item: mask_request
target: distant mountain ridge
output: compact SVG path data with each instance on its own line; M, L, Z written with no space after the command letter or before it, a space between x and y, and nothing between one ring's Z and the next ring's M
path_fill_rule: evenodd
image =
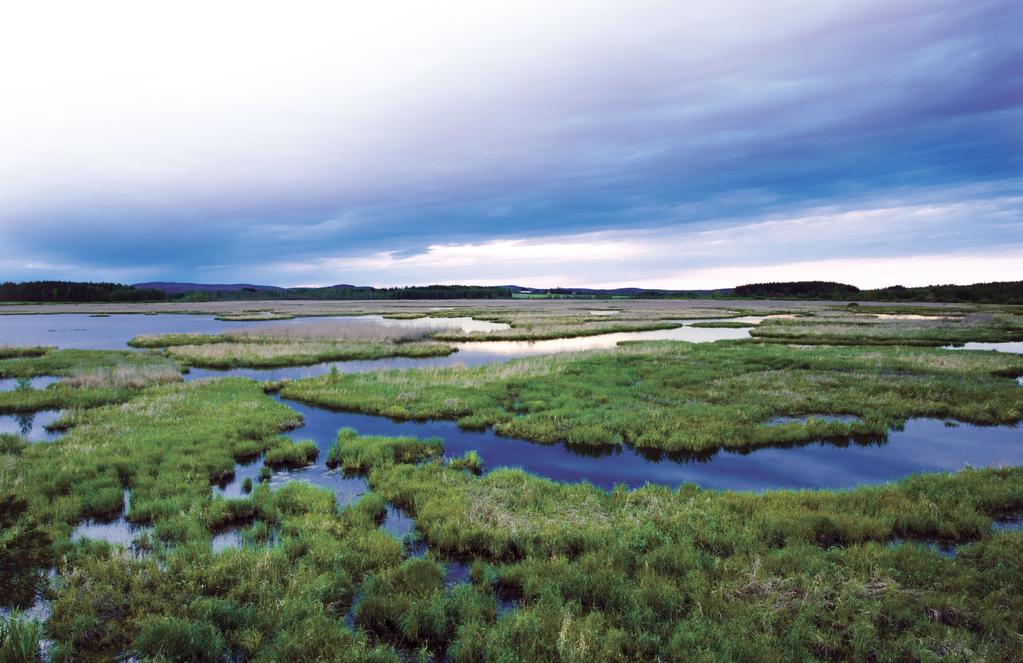
M846 284L824 281L800 281L745 284L736 287L707 290L676 290L629 287L610 289L578 288L535 288L511 285L506 286L434 285L379 288L346 284L318 287L285 287L242 283L228 284L209 284L182 282L146 282L129 286L113 283L57 281L0 282L0 302L113 302L234 300L238 301L301 300L388 300L551 298L605 299L612 298L662 299L785 299L855 301L897 301L1010 304L1023 304L1023 281L936 285L917 287L894 286L865 290Z
M182 282L145 282L131 285L137 289L146 289L159 290L169 294L182 294L192 292L232 292L245 291L260 292L283 291L287 288L276 286L245 284L241 283L231 284L209 284Z

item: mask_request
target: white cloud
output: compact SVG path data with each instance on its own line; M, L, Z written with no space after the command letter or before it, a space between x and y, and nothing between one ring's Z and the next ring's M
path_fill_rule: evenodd
M373 285L394 285L436 283L516 284L530 286L644 287L674 289L714 288L767 280L837 280L865 287L1023 279L1023 200L1013 194L952 202L895 205L885 199L880 206L843 210L813 210L785 218L719 222L713 230L676 227L575 234L551 237L430 246L425 252L403 256L390 252L269 265L270 270L318 283L354 282ZM988 237L997 233L1000 245L992 249Z

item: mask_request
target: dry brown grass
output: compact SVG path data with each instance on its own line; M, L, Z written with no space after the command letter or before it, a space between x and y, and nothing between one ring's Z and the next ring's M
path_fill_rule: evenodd
M180 381L182 378L179 370L172 366L142 366L118 365L116 366L78 372L63 379L62 383L75 388L86 388L101 389L105 388L120 389L137 389L158 384L163 384Z
M324 321L301 324L235 329L226 331L223 335L233 340L278 340L293 341L316 340L347 341L375 341L408 342L423 340L439 332L458 331L457 324L447 328L412 328L372 321L352 321L343 322Z

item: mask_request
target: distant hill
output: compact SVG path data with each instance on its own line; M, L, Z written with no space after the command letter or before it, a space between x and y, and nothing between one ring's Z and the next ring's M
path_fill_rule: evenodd
M749 284L738 286L732 291L735 297L772 299L779 298L822 299L846 299L857 296L861 291L855 286L835 282L821 281L800 281L796 282L774 282Z
M245 291L249 292L282 291L286 288L275 286L244 284L209 284L178 282L148 282L134 284L130 287L141 289L159 290L168 294L181 294L193 292L232 292Z

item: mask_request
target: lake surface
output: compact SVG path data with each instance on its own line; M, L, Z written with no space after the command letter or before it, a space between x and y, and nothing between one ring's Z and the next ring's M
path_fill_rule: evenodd
M241 321L219 320L207 315L171 314L118 314L105 317L94 317L87 314L19 315L0 315L0 344L87 349L128 349L127 342L135 336L174 333L218 334L228 330L261 327L271 327L326 322L342 324L371 321L387 326L414 329L448 329L466 332L486 332L509 328L507 324L488 322L466 317L458 318L423 318L407 320L388 319L378 315L311 317L280 320Z

